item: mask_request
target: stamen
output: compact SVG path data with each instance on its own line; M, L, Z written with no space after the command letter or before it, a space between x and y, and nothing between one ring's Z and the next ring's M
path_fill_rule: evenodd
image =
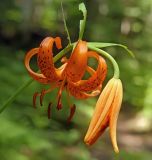
M70 109L70 114L67 120L67 123L70 123L74 115L76 109L76 105L74 103L73 105Z
M59 97L57 105L57 109L60 110L62 109L61 97Z
M39 94L38 92L35 92L33 96L33 107L36 108L36 99Z
M50 102L48 106L48 110L47 111L48 115L48 119L52 118L51 117L51 111L52 103Z
M43 106L43 102L42 104L44 96L46 92L46 90L44 88L41 92L40 97L40 105Z
M57 98L58 98L57 108L58 110L62 109L61 97L63 89L64 89L64 85L66 81L66 79L64 79L61 84L60 88L59 89Z

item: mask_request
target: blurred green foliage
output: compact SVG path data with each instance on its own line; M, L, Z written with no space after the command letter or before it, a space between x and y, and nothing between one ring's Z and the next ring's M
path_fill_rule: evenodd
M148 148L143 146L139 151L135 153L136 150L122 151L119 156L113 155L112 148L110 142L103 140L91 148L86 147L83 143L83 139L95 104L96 99L81 101L72 100L77 104L77 112L71 124L67 126L66 122L69 112L65 94L63 94L63 103L64 107L62 111L57 112L54 105L52 112L52 116L51 120L47 120L47 104L55 99L56 90L45 97L44 107L40 107L36 110L32 108L32 94L36 91L41 91L42 88L47 87L34 82L12 103L4 113L0 115L0 159L5 160L13 159L18 160L37 160L46 159L56 160L65 159L79 160L112 159L121 159L132 160L136 159L141 160L150 160L152 156L150 152L152 149L152 144ZM124 102L121 114L122 116L141 115L151 123L152 107L152 29L152 0L140 0L136 1L130 0L115 0L114 2L110 0L90 0L85 2L88 12L87 23L84 38L88 41L111 42L126 44L130 49L134 51L136 58L132 59L121 48L107 48L106 50L115 57L120 66L121 76L124 86ZM63 44L67 44L66 34L65 34L60 5L60 0L5 0L0 6L1 13L0 18L0 84L1 88L0 93L0 100L1 104L21 85L30 78L29 77L23 63L25 53L30 49L38 46L45 36L62 36ZM69 30L73 41L77 41L78 35L79 21L82 17L82 13L78 11L78 5L81 0L64 0L63 4ZM111 66L109 63L109 78L112 74ZM148 128L147 134L151 134L151 128Z

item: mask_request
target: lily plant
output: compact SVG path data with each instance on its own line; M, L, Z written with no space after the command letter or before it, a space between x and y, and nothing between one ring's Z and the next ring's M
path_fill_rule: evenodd
M62 91L66 90L68 97L70 112L69 116L67 121L70 122L74 114L76 109L76 105L71 103L70 96L72 96L78 99L85 99L94 97L99 96L95 108L92 118L90 122L89 127L85 136L84 141L87 145L93 145L96 141L109 126L110 130L110 135L113 147L115 152L118 153L119 151L117 144L116 131L117 121L119 113L121 106L123 95L123 90L122 83L119 77L120 75L119 68L117 63L113 57L108 53L101 48L113 46L118 46L123 48L133 56L133 53L125 46L121 44L112 43L92 42L88 42L82 39L85 27L87 15L87 11L83 2L79 5L79 9L83 14L83 18L80 22L79 37L77 41L72 43L70 37L65 20L64 13L63 14L64 26L67 33L67 37L69 41L68 45L62 49L61 37L48 37L44 38L38 47L32 49L26 53L24 63L27 70L29 74L32 78L21 87L7 100L3 106L0 111L1 113L16 97L16 96L34 80L42 84L48 85L51 87L45 91L44 89L40 92L35 92L33 96L33 105L36 109L36 100L39 95L40 99L40 105L43 105L43 99L45 95L53 90L53 89L58 88L57 101L57 106L56 104L58 110L62 109ZM107 83L103 89L103 83L106 78L107 74L107 64L105 58L111 62L113 66L114 73L111 79ZM37 57L37 64L39 68L39 72L33 71L30 66L30 62L31 58L36 55ZM88 65L89 58L95 58L97 63L97 68L95 69ZM48 102L48 118L52 117L50 111L51 113L52 102ZM62 65L58 68L53 64L59 60L61 60ZM54 47L61 51L54 56L54 52L53 54ZM89 78L85 79L83 78L86 72L90 74ZM70 52L71 54L68 60L66 54Z

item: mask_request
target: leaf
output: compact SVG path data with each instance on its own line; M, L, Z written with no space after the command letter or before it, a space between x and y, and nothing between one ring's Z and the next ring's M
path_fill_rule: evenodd
M134 58L135 57L134 53L130 50L129 50L127 46L120 44L113 43L109 43L95 42L88 42L89 47L90 46L93 46L98 48L102 48L116 46L122 47L124 49Z
M85 27L87 15L87 11L84 3L80 3L79 5L79 9L83 14L83 20L80 20L79 33L79 39L82 39Z
M71 40L70 36L67 25L64 12L62 1L61 2L61 7L63 19L64 24L64 28L67 34L67 38L69 42L69 44L71 44Z

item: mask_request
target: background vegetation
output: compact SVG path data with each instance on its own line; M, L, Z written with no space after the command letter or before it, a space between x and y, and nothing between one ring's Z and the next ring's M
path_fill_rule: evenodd
M88 1L84 1L88 10L87 26L85 32L84 39L88 41L113 42L125 44L135 53L137 59L133 59L126 54L125 51L119 48L108 48L107 51L116 58L121 70L121 76L124 86L124 98L122 108L119 119L118 128L118 141L121 151L119 155L115 155L112 148L108 132L103 135L94 146L88 147L82 142L89 123L97 99L81 101L75 101L77 108L76 114L71 124L67 126L66 121L69 111L65 96L63 94L64 110L57 112L54 106L52 112L52 116L51 120L47 120L46 107L49 102L54 100L57 91L53 92L45 97L44 107L40 107L36 110L32 108L32 96L35 91L40 91L42 88L47 87L34 82L20 94L17 98L0 116L0 159L4 160L8 160L12 159L17 160L64 160L68 159L75 160L98 160L102 159L111 160L115 159L136 160L150 160L152 156L152 108L152 41L152 0L140 0L136 1L132 0L92 0ZM25 54L28 50L39 45L43 38L47 36L61 36L64 46L67 42L66 35L64 30L60 5L60 0L5 0L0 5L1 14L0 15L0 106L4 103L9 96L13 94L16 89L29 79L29 77L23 62ZM78 9L79 0L64 0L64 8L69 30L73 41L77 41L79 20L82 16ZM112 72L111 67L109 67L109 78Z

